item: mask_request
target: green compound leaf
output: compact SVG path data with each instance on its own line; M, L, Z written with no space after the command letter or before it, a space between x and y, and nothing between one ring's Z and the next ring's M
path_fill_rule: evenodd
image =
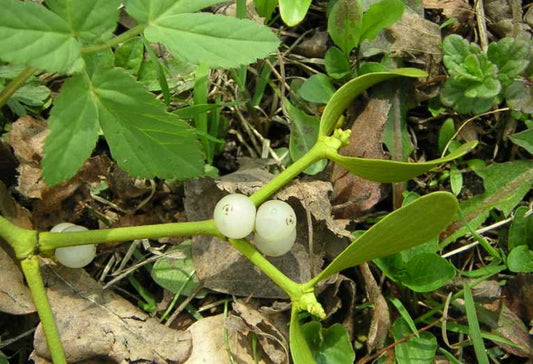
M326 104L330 100L332 96L335 92L335 88L329 79L325 74L320 73L312 76L307 79L302 85L299 92L301 97L305 100L310 102L317 103Z
M458 208L458 202L452 194L445 192L435 192L422 197L403 207L391 213L364 233L351 244L339 255L317 276L311 281L315 283L347 268L358 265L366 261L394 254L426 242L440 233L454 218Z
M319 120L317 117L307 114L296 107L286 99L282 99L291 121L290 128L291 130L289 148L291 158L294 162L299 159L309 151L316 143L318 135ZM311 175L317 174L325 168L327 164L327 160L325 159L315 163L304 170L304 173Z
M420 333L418 337L412 337L404 343L399 344L395 346L395 359L398 364L430 364L434 363L437 346L437 341L434 335L426 331ZM392 328L394 340L399 341L412 333L407 322L403 318L399 318L394 323Z
M383 0L370 6L368 10L363 14L361 34L359 42L366 40L372 41L378 34L382 30L394 24L401 18L404 11L404 5L402 1L398 0Z
M476 98L465 97L465 89L469 86L463 82L449 78L445 83L440 95L441 100L444 105L451 107L457 112L462 114L473 113L477 114L482 113L490 109L493 104L497 103L497 97L483 98L484 97Z
M193 13L215 4L223 2L225 0L196 0L192 1L188 0L129 0L126 5L127 12L140 23L148 23L164 15L172 15L188 13Z
M42 163L44 180L50 185L55 185L73 176L90 155L97 141L99 129L97 108L90 91L91 86L90 80L82 75L76 75L65 81L60 93L55 102L49 121L50 134L47 136L44 148L44 157Z
M46 0L46 5L55 13L66 21L71 29L71 33L83 41L88 42L110 38L117 24L119 13L120 0L94 0L90 1L84 0Z
M290 325L289 340L291 356L293 360L294 364L311 364L315 363L313 356L305 338L303 334L302 329L298 317L298 312L293 304L291 312L291 318Z
M363 27L362 16L362 0L339 0L334 3L328 18L328 33L336 45L347 55L349 54L351 50L359 44L361 33Z
M73 72L79 70L83 67L83 61L80 56L80 48L67 23L60 17L40 4L29 2L24 2L12 0L0 0L0 60L15 64L21 64L53 72Z
M437 159L426 162L416 163L398 162L389 160L369 159L343 156L336 153L332 153L328 154L328 158L348 170L355 175L370 180L378 182L388 183L406 181L424 173L438 165L458 158L466 154L478 144L475 140L462 145L451 153L442 158Z
M135 176L146 178L159 177L169 179L198 177L203 174L204 168L203 157L200 146L193 129L174 115L167 113L162 103L157 100L129 75L120 69L111 69L98 72L94 74L93 81L101 126L108 142L113 156L121 168Z
M351 102L365 90L378 83L397 76L414 77L423 77L427 76L427 72L413 68L402 68L387 72L383 72L369 73L359 77L355 78L348 82L335 92L329 101L325 109L321 119L319 134L321 136L328 136L332 133L339 118L347 107L351 104Z
M281 17L284 23L290 26L294 26L301 22L305 17L311 3L311 0L279 0L279 5Z
M335 324L328 328L323 328L320 322L312 321L301 326L302 333L309 346L315 362L321 364L352 364L355 358L355 354L346 329L341 324Z
M146 178L158 177L171 179L196 177L203 174L203 157L200 145L192 128L175 116L166 112L165 107L122 69L107 69L98 68L90 80L80 75L67 81L52 112L51 125L51 133L46 142L43 166L43 174L47 183L56 184L72 176L89 155L96 141L99 126L101 127L115 159L120 167L134 176Z
M249 20L205 13L189 13L201 9L206 6L219 2L206 0L198 1L180 1L162 0L156 1L135 0L128 2L127 11L138 21L147 23L144 34L147 40L151 42L161 42L177 57L195 64L203 63L212 68L220 67L229 68L251 63L275 51L279 43L278 39L269 28Z

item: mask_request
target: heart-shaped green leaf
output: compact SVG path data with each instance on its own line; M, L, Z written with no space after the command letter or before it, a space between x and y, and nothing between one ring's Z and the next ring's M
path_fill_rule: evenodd
M438 234L453 221L458 208L458 203L455 197L447 192L435 192L420 198L388 215L358 238L339 255L317 276L310 282L314 284L347 268L358 265L366 261L390 255L426 242Z
M306 341L301 328L298 318L298 310L293 306L291 313L290 332L289 337L291 356L293 360L294 364L311 364L315 363L310 349Z
M327 136L331 134L340 116L353 100L365 90L378 83L397 76L414 77L426 77L427 73L421 70L413 68L402 68L385 72L369 73L353 79L345 84L339 89L335 93L331 98L326 107L322 116L321 120L319 136Z
M424 173L437 165L453 160L462 156L467 153L477 145L477 141L472 141L464 144L445 157L425 162L417 163L398 162L389 160L373 159L368 159L352 157L346 157L334 152L328 154L328 158L348 170L355 175L369 180L386 183L405 181L413 178Z

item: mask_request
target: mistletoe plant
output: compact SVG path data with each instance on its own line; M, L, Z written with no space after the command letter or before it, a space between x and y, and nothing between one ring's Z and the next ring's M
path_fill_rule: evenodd
M12 246L21 264L41 320L54 363L67 363L40 272L38 255L49 254L57 248L80 245L133 240L143 238L155 239L166 237L201 235L215 236L226 240L286 292L292 303L290 330L290 344L293 361L298 364L314 363L313 355L305 339L297 314L305 310L320 319L325 318L325 313L315 294L315 287L322 280L345 269L379 257L390 255L423 243L435 236L454 220L458 207L455 197L448 192L435 192L422 197L408 205L391 213L354 241L320 273L308 282L300 283L293 281L280 271L262 255L247 240L226 238L217 228L214 220L116 228L92 231L53 233L21 229L0 216L0 236ZM339 118L350 103L363 91L376 83L398 76L423 77L425 73L416 69L404 68L389 72L367 74L352 80L339 89L333 96L325 109L321 119L318 140L311 150L251 196L250 199L257 207L312 164L324 159L329 159L361 177L380 182L394 182L406 180L421 174L438 165L462 156L475 146L475 142L466 143L444 158L421 163L409 163L348 157L339 154L337 150L348 142L350 130L335 129Z

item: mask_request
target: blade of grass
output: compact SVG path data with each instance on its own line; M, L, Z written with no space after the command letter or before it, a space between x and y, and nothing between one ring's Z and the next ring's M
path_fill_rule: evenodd
M166 106L169 107L171 100L170 92L164 71L163 67L159 59L153 50L149 42L141 35L142 40L147 53L150 58L154 63L158 78L159 83L161 88Z
M196 105L208 103L208 86L210 70L205 64L199 64L195 71L194 94L193 98ZM213 156L210 143L206 136L208 133L208 117L206 113L201 113L194 116L194 123L199 135L201 142L202 142L208 163L211 164Z
M395 297L391 297L390 300L396 308L402 317L406 322L413 333L414 334L418 337L419 337L419 333L414 322L412 318L405 307L399 299Z
M489 362L486 350L481 333L477 316L475 306L474 300L472 294L471 289L466 283L464 286L464 292L465 306L469 329L470 336L472 340L475 352L475 354L479 364L489 364Z

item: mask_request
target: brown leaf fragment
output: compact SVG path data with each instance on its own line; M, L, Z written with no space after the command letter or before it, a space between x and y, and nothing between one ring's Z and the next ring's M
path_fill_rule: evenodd
M0 180L4 183L9 186L16 182L15 175L15 171L18 164L17 160L13 154L10 147L6 145L3 141L0 141Z
M48 133L45 122L39 122L28 115L18 119L12 126L12 130L9 134L9 143L13 149L16 157L20 163L18 169L19 175L18 190L24 195L30 198L41 198L41 192L45 185L44 181L41 178L40 162L42 158L45 139Z
M31 216L30 212L15 201L11 196L9 192L4 183L0 181L0 213L3 217L7 219L12 223L20 227L28 229L33 229L33 225L31 220Z
M441 10L443 15L447 19L455 18L458 20L449 26L452 32L457 32L471 25L474 17L474 12L467 0L423 0L423 4L424 8L429 9L434 9Z
M503 349L512 354L521 357L526 357L533 358L533 341L530 336L526 325L522 322L518 316L505 305L501 305L498 315L497 327L492 332L515 343L518 347L507 345L500 342L494 342Z
M192 339L192 352L185 364L196 364L215 363L220 364L243 363L254 363L254 359L251 344L251 333L242 319L236 316L231 315L225 318L223 314L202 319L193 324L188 330ZM258 363L265 364L274 363L262 357L258 359ZM227 329L228 344L225 344L224 329ZM230 360L228 352L228 345L232 356L233 360Z
M28 314L36 311L33 302L31 294L29 290L24 283L23 274L18 265L8 253L0 246L0 311L15 315Z
M288 363L289 353L287 340L284 336L270 320L268 317L240 300L236 300L233 304L233 308L236 312L248 326L248 329L256 334L261 347L265 353L273 363Z
M373 311L368 336L367 345L367 349L369 353L373 352L374 350L382 348L384 344L391 326L390 312L386 301L374 277L373 276L367 263L363 263L358 267L365 282L365 286L369 302L373 304Z
M79 172L72 178L58 185L50 187L45 185L40 192L40 199L34 203L33 212L35 226L39 229L47 229L56 224L65 221L72 222L80 218L86 210L85 204L91 200L90 192L90 188L98 186L102 180L106 180L111 163L108 157L104 155L90 158L85 162Z
M323 58L328 48L328 33L325 31L317 31L310 37L305 39L296 46L293 53L306 57L311 58Z
M191 337L189 332L182 332L168 328L113 292L105 290L83 270L44 265L42 269L48 296L55 316L68 361L73 362L97 358L107 358L119 363L143 362L158 363L182 363L188 358L191 348ZM41 324L39 326L34 337L34 346L37 355L46 358L50 358Z
M335 164L330 178L333 184L334 192L334 213L337 218L356 218L369 210L383 198L383 189L381 184L363 179L352 174L345 169ZM382 148L382 136L384 124L387 120L391 104L389 100L375 98L370 100L363 111L353 123L349 144L340 150L341 155L353 157L384 159L386 156Z

